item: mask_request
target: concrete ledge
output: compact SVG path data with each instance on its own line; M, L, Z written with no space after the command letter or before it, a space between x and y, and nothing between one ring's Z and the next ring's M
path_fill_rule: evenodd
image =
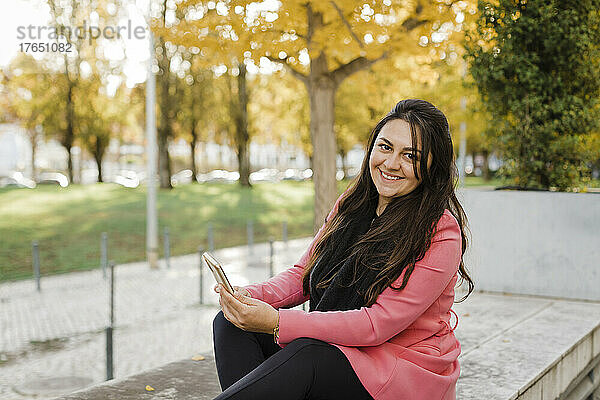
M208 400L216 397L221 391L218 380L213 356L207 356L203 361L184 360L176 362L130 377L106 382L59 398L65 400L129 400L146 399ZM145 389L147 385L153 388L153 392Z
M484 294L475 294L471 303L459 304L455 307L462 317L457 334L463 345L463 353L460 359L462 370L457 389L457 399L479 399L524 400L561 399L566 398L582 400L587 397L567 397L576 395L575 390L589 373L598 367L600 347L600 303L578 302L543 298ZM592 385L598 386L600 380L596 378Z
M460 319L456 333L462 345L461 364L461 375L457 387L457 400L542 400L551 399L584 400L595 391L600 398L600 303L569 301L545 298L475 293L466 301L454 307ZM125 379L104 383L61 398L65 400L83 400L142 399L150 396L160 399L211 399L220 393L213 357L208 355L204 361L183 360ZM156 389L150 393L145 390L146 384Z

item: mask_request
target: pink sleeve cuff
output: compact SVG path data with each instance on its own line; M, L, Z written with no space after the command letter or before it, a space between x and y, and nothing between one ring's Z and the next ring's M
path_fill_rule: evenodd
M285 309L279 309L279 336L278 345L287 344L299 337L297 333L302 331L300 328L307 322L305 321L307 314L304 310Z

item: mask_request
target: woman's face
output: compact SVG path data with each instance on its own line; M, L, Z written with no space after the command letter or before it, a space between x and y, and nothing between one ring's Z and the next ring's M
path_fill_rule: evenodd
M405 195L413 191L422 181L415 176L413 168L413 160L417 165L417 171L422 156L420 139L417 140L418 146L413 153L410 126L406 121L399 119L394 119L387 122L380 131L375 141L369 160L370 174L379 194L378 214L380 214L392 198ZM429 154L427 167L431 166L432 158Z

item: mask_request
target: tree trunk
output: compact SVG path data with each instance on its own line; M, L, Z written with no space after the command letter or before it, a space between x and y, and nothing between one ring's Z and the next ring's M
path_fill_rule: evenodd
M163 39L159 37L157 41L158 46L161 50L160 54L157 54L157 58L159 69L158 79L160 83L160 96L158 100L160 111L159 126L157 130L158 138L157 142L158 148L158 165L159 187L163 189L172 189L171 180L171 168L168 147L168 140L171 136L171 109L174 105L171 93L171 78L170 65L171 59L168 53L167 48ZM165 24L167 8L167 1L163 0L162 23Z
M99 183L103 183L102 170L102 158L99 156L95 154L94 157L95 161L96 161L98 173L97 180Z
M35 166L37 137L39 135L35 132L30 130L31 150L31 179L35 181L37 177L36 168Z
M347 158L346 160L347 153L342 149L340 149L339 154L341 159L342 165L342 170L344 174L344 178L347 177L348 173Z
M248 112L248 99L246 75L246 66L242 63L238 64L239 73L237 78L238 98L237 104L238 109L234 111L236 128L236 136L238 168L240 176L239 182L242 187L251 187L249 179L250 171L249 153Z
M488 150L484 150L482 151L483 161L482 170L483 174L483 178L486 182L491 180L491 177L489 167L489 154Z
M311 67L307 85L310 104L310 130L313 147L313 178L315 194L314 203L315 214L313 225L315 232L320 228L335 202L338 196L336 177L336 141L334 131L334 117L336 84L329 74L325 56L322 52L319 57L311 61Z
M68 166L67 164L69 183L72 184L73 182L73 161L71 151L74 139L74 115L73 92L73 85L71 81L69 81L67 97L67 126L64 138L63 139L63 145L66 149L68 154Z
M192 183L197 182L197 176L196 157L195 157L197 141L198 140L197 135L198 137L196 130L196 123L193 119L192 124L191 134L192 138L190 143L191 161L191 169L192 173L191 180L192 178Z
M158 165L159 187L163 189L171 189L172 187L170 180L171 175L170 160L168 149L168 138L170 137L169 102L169 78L168 74L171 73L167 70L163 70L163 74L160 78L162 89L160 95L159 103L161 108L160 117L160 124L157 130L158 138L157 142L158 146Z
M93 155L97 165L98 174L97 181L100 183L105 182L103 181L102 172L102 161L104 153L104 149L102 148L102 144L99 138L97 136L96 138L96 142L95 146L94 153Z
M160 188L165 189L172 189L171 180L170 182L171 172L170 159L168 149L168 134L166 133L167 129L163 128L158 130L158 156L159 178ZM163 117L163 120L168 119ZM164 121L167 123L169 121Z
M199 160L199 173L203 173L207 172L208 168L207 158L206 151L206 144L205 142L201 142L196 146L200 155Z

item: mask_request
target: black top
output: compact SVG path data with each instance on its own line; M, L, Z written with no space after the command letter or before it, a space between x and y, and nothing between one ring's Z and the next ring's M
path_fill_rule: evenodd
M325 311L358 309L364 305L363 294L375 278L377 271L370 268L360 271L358 280L353 283L355 258L350 256L354 245L370 228L378 220L375 203L366 213L359 213L351 218L346 227L335 234L334 242L341 244L333 248L332 244L325 250L312 269L309 277L310 297L310 311ZM318 283L333 276L334 277L326 288L317 287Z

